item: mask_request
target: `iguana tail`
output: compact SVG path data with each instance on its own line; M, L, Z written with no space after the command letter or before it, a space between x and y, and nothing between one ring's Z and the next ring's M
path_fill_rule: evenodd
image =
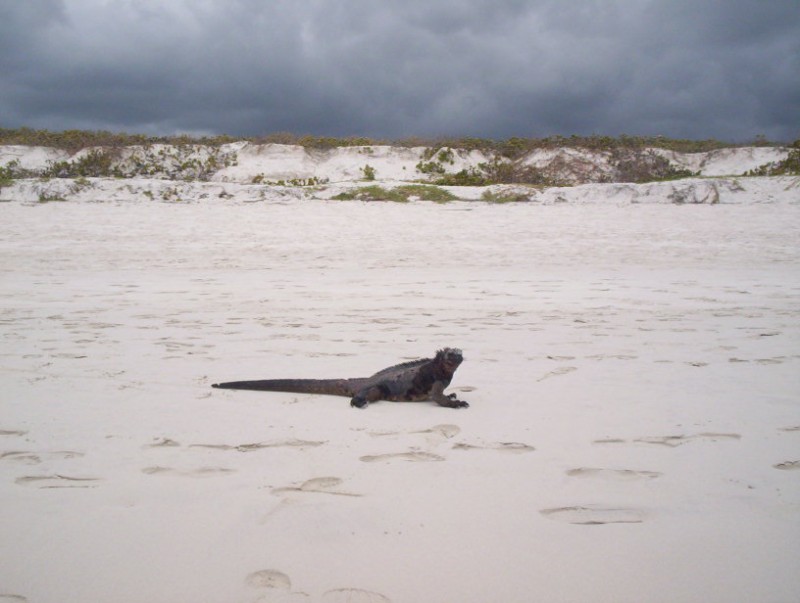
M269 380L239 381L221 383L211 385L215 388L252 390L331 395L353 397L363 386L365 379L273 379Z

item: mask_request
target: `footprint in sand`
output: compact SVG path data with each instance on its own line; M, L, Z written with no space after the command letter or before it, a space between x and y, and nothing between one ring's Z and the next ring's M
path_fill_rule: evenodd
M598 478L610 480L630 481L654 479L660 477L663 473L654 471L647 471L623 469L591 468L584 467L567 470L566 474L571 477L592 478Z
M762 365L781 364L786 361L786 357L776 357L772 358L767 358L755 359L755 362Z
M704 432L692 435L664 436L638 438L633 441L636 442L650 444L662 445L670 447L676 447L689 442L700 440L716 441L727 440L740 440L742 435L733 433L722 433Z
M254 572L248 575L245 580L246 585L255 588L260 588L286 590L291 589L291 581L288 575L276 570L267 569Z
M262 595L253 600L252 603L310 603L314 600L306 593L302 592L274 590L264 590Z
M800 461L789 461L773 465L774 468L781 470L800 470Z
M614 354L596 354L594 355L590 355L585 358L602 361L603 360L633 360L639 357L634 355Z
M535 451L534 447L523 443L515 442L500 442L488 445L471 444L462 442L454 444L452 448L455 450L492 450L517 454Z
M222 450L234 450L240 452L249 452L265 448L293 447L298 448L315 447L323 445L327 442L323 441L310 441L293 439L274 442L262 442L236 445L218 444L193 444L188 447L193 448L197 447L202 448L208 448Z
M569 366L565 367L561 367L548 372L538 379L537 378L537 382L540 382L544 380L552 377L564 375L572 372L577 370L577 367Z
M402 453L391 453L376 455L368 455L360 457L360 460L364 462L390 462L397 461L420 462L431 462L444 461L445 457L431 453L420 451L411 451Z
M44 460L57 460L77 458L85 456L84 453L72 451L48 451L44 452L34 451L7 451L0 454L0 460L13 461L31 465L39 464Z
M34 476L23 476L16 479L15 483L19 485L32 486L42 489L69 488L93 488L98 486L92 482L102 481L101 478L94 478L78 477L55 474L54 475Z
M267 569L254 572L248 575L245 579L245 584L251 588L258 590L261 595L253 603L299 603L311 600L309 595L302 592L295 592L291 591L291 581L288 575L282 572L275 570Z
M640 443L656 445L660 445L672 448L695 441L705 440L713 442L727 440L738 440L742 437L740 434L732 433L703 432L698 434L686 435L652 436L637 438L631 440L627 440L619 438L605 438L595 440L591 443L600 445L611 444L617 444Z
M459 434L461 430L457 425L449 424L439 424L427 429L408 432L410 434L431 434L449 439ZM376 432L368 432L369 436L378 437L404 435L404 432L390 431L378 431Z
M323 603L391 603L391 600L382 594L366 590L351 588L341 588L328 591L324 593L322 599Z
M449 424L439 424L425 430L409 432L415 434L432 434L444 437L444 438L449 439L459 434L461 430L457 425Z
M159 438L154 440L154 442L145 446L145 448L157 448L174 447L178 447L181 445L177 442L169 438Z
M235 472L234 469L219 467L202 467L191 470L179 470L171 467L155 466L142 468L142 473L149 475L168 475L186 477L214 477L229 474Z
M360 497L360 494L343 491L337 489L343 482L342 478L334 477L320 477L307 480L298 486L292 486L272 489L272 494L280 494L293 492L312 493L325 494L341 496Z
M573 506L539 510L541 514L547 518L572 524L583 525L624 524L639 523L644 522L644 514L641 510L635 509L594 506Z

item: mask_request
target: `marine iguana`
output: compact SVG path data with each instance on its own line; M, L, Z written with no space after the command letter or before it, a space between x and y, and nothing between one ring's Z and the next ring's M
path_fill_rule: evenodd
M456 348L444 348L438 351L433 359L427 358L403 363L384 369L367 378L335 379L280 379L226 382L211 385L215 388L240 389L333 395L351 397L351 407L365 408L369 403L381 400L400 401L414 401L431 400L442 406L453 408L465 408L469 406L467 402L457 399L456 394L444 394L463 358L461 350Z

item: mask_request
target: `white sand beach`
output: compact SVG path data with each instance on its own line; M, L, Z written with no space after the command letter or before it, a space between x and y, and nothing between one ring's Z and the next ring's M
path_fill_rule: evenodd
M796 180L752 179L733 202L691 205L608 202L492 205L474 201L395 204L287 198L255 203L213 198L183 203L148 201L33 203L16 200L0 204L0 377L0 603L143 603L294 601L685 603L788 603L800 600L800 200ZM377 403L358 411L343 397L212 390L211 382L280 377L359 377L446 346L461 347L466 358L450 387L472 407L457 411L426 403Z

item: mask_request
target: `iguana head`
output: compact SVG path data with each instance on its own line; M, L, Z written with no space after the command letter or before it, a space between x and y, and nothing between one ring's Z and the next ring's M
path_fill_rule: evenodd
M437 351L435 359L437 362L441 364L446 371L452 374L464 360L461 349L456 348L444 348Z

